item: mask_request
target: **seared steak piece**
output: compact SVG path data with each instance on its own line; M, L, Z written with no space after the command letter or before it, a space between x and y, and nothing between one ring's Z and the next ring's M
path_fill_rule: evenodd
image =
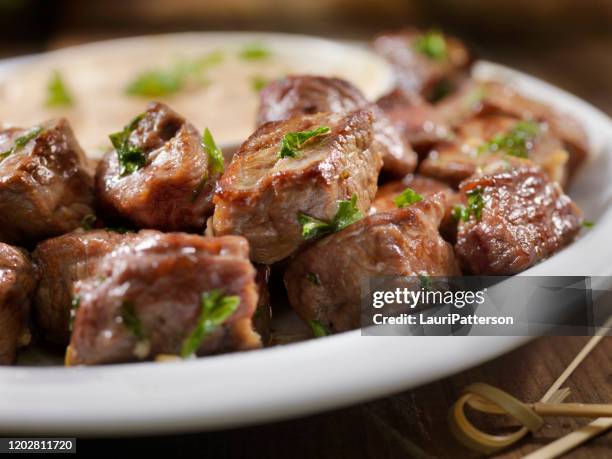
M453 208L461 202L460 195L445 183L440 181L419 175L410 174L399 181L390 182L378 188L377 193L370 209L370 213L385 212L399 208L395 200L407 187L424 197L429 197L437 193L443 198L445 209L444 217L441 222L440 229L441 234L448 240L453 241L456 235L457 221L452 215Z
M283 259L295 252L305 242L297 215L302 213L320 220L331 221L338 211L339 201L356 197L356 205L363 214L367 213L377 188L377 180L382 161L379 154L370 149L372 138L372 117L370 111L360 110L348 114L334 113L321 113L305 116L296 116L284 121L265 123L241 146L219 182L215 200L216 206L213 221L215 235L237 234L248 238L251 251L251 259L259 263L270 264ZM280 156L282 139L288 140L296 133L315 132L318 128L321 134L308 139L300 148Z
M519 167L474 177L462 183L460 189L467 203L462 220L459 224L456 252L465 268L474 274L487 275L512 275L525 270L569 244L580 230L582 219L581 212L569 197L565 195L558 184L549 180L546 175L537 167L525 165Z
M452 143L443 143L430 152L429 156L420 164L419 170L421 174L435 178L456 187L462 180L466 179L476 172L478 168L494 161L516 162L515 159L527 158L542 168L552 180L559 182L563 186L567 182L568 172L568 154L559 140L545 123L529 122L503 116L485 116L472 119L461 126L458 130L456 141Z
M0 241L28 246L40 240L67 232L79 226L81 221L85 215L92 213L93 197L93 182L84 153L79 145L67 120L61 119L46 122L28 129L16 129L0 130Z
M25 251L0 242L0 365L9 365L14 362L17 348L21 345L29 344L30 337L28 326L28 321L30 306L30 296L36 284L37 275Z
M209 148L204 149L201 136L194 126L163 103L151 103L143 114L133 120L122 133L114 134L115 149L109 151L99 163L96 175L96 193L101 209L108 215L127 219L138 227L165 230L201 231L204 227L206 218L213 211L212 198L216 181L223 169L222 163L215 161Z
M305 75L294 75L275 81L266 86L260 93L260 103L257 119L258 125L271 121L279 121L295 115L306 114L313 114L321 112L346 113L361 109L369 109L374 116L373 127L374 134L371 149L381 154L383 158L383 169L390 174L397 176L403 176L413 171L416 167L417 157L409 142L402 141L398 133L385 114L374 104L369 103L360 90L350 83L342 79Z
M405 143L410 144L420 156L425 156L434 144L451 139L453 134L445 119L439 114L437 108L416 94L410 94L398 88L380 98L377 102L377 106L385 113Z
M395 71L399 86L408 93L419 94L430 99L437 99L441 94L457 84L457 80L463 79L465 72L471 64L471 58L467 49L459 40L435 31L427 32L412 28L407 28L394 32L382 34L375 38L373 45L375 51L391 63Z
M102 259L94 275L75 284L75 295L79 300L66 362L71 365L122 362L152 359L159 355L203 355L256 348L261 346L260 336L253 330L252 320L258 301L255 269L248 260L248 242L242 238L233 236L215 238L179 233L162 233L144 230Z
M34 296L34 311L37 324L44 338L51 342L62 345L67 345L70 338L70 332L69 328L73 297L72 287L75 282L93 275L101 258L112 251L123 241L134 236L133 233L121 234L116 232L101 229L89 231L77 230L61 236L47 240L39 244L33 253L33 260L40 274L40 280Z
M439 193L431 197L404 208L372 215L339 232L320 240L297 255L291 262L285 274L285 281L291 305L305 321L316 320L331 330L336 332L359 328L361 306L360 301L362 281L368 277L385 276L443 276L460 275L452 246L443 240L438 233L438 227L444 215L444 198Z
M533 120L546 123L549 127L553 135L561 140L565 149L569 154L568 169L570 177L588 156L589 147L586 133L580 124L569 115L560 113L543 103L527 98L511 87L498 82L470 80L463 85L461 89L440 103L437 107L441 116L450 124L456 126L476 115L503 115L526 120Z

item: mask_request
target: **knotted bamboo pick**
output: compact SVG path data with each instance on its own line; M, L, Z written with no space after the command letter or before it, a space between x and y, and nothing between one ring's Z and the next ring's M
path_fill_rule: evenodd
M560 403L570 395L569 389L559 389L575 369L601 340L612 325L612 317L610 317L597 333L587 343L544 395L539 403L527 404L494 387L480 383L469 385L451 410L449 416L450 429L454 436L466 446L474 450L489 454L513 444L530 432L535 432L545 423L540 415L575 416L592 417L603 416L587 426L536 452L532 459L541 459L555 457L612 427L612 404L566 404ZM476 428L467 418L464 411L466 404L476 410L491 414L505 414L513 417L523 425L520 429L508 435L490 435Z

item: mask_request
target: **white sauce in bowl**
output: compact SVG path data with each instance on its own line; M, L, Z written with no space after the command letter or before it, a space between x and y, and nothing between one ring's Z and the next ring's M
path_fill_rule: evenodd
M201 130L208 126L220 145L234 145L243 142L253 130L259 92L253 88L253 79L273 80L288 74L305 73L339 77L351 81L372 100L391 88L393 79L390 69L381 59L364 49L320 39L293 35L245 33L187 33L116 40L60 50L35 57L32 61L15 67L7 74L0 77L0 125L29 127L49 118L67 117L76 133L77 139L90 157L99 157L110 145L108 134L119 130L146 107L151 98L126 94L126 87L140 74L149 70L166 70L174 68L179 61L199 59L215 51L223 56L222 62L207 68L203 73L205 83L190 84L184 89L167 96L153 98L167 103ZM48 83L55 71L59 72L75 103L68 107L50 108L45 106ZM256 45L270 52L268 57L248 61L239 55L249 45Z

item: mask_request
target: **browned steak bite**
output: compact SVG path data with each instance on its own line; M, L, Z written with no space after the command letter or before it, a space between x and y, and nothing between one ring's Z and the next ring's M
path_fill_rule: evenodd
M28 129L11 129L0 131L0 241L28 246L40 240L70 231L78 226L85 215L92 213L93 197L93 182L84 153L75 138L68 121L62 119L46 122Z
M30 307L30 296L36 284L37 275L25 251L0 242L0 365L9 365L14 362L18 346L29 344L30 334L27 325Z
M419 94L429 99L436 99L441 96L442 92L455 85L457 80L461 80L471 63L471 58L467 49L459 40L436 31L423 31L413 28L406 28L395 32L382 34L375 38L373 45L375 51L390 62L395 71L399 86L405 91L410 93Z
M156 231L141 231L134 239L124 244L101 260L97 271L89 278L75 283L75 294L79 301L66 362L71 365L122 362L152 359L159 355L177 355L185 357L251 349L261 346L260 336L253 330L252 320L258 301L255 270L248 259L248 244L245 239L233 236L215 238L179 233L160 233Z
M568 196L564 195L558 184L549 180L541 170L534 166L524 166L474 177L462 183L460 189L465 199L466 205L461 213L456 246L456 251L464 267L474 274L491 275L512 275L523 271L553 254L571 242L580 229L582 221L581 212Z
M414 276L418 275L437 276L460 275L452 246L443 240L438 233L438 227L444 214L443 195L437 194L431 197L404 208L372 215L339 232L318 241L295 257L285 274L285 282L292 307L306 321L317 320L332 331L343 331L360 327L360 296L362 281L369 277L384 276Z
M203 148L201 136L194 126L163 103L151 103L145 112L136 118L121 132L110 136L115 148L107 153L98 165L96 176L96 194L102 209L107 215L124 218L139 227L172 231L176 230L199 231L204 228L206 217L213 212L212 197L216 181L223 170L223 164L215 154L215 148Z
M564 148L569 154L567 166L570 178L588 155L589 146L586 134L581 125L573 118L566 114L560 113L543 103L527 98L511 87L498 82L468 80L461 89L440 103L437 108L441 116L450 124L456 126L475 115L503 115L526 120L533 120L545 123L549 126L551 133L562 142Z
M37 324L44 338L51 342L63 345L68 344L70 337L70 325L71 309L78 305L73 303L73 294L72 290L74 282L93 275L101 258L112 251L124 240L133 237L133 233L122 234L101 229L89 231L78 230L55 238L49 239L39 244L33 253L33 260L40 274L40 280L34 298L34 311Z
M440 181L416 174L411 174L398 181L390 182L380 187L370 209L370 213L386 212L397 208L403 204L399 196L409 188L423 197L428 197L438 193L443 198L445 209L444 217L441 222L440 229L441 234L448 240L454 240L457 225L457 221L452 215L453 208L460 203L460 198L458 193L445 183Z
M324 221L332 221L339 208L338 201L356 198L356 205L361 213L366 214L376 191L378 175L382 162L379 154L370 149L372 138L372 117L370 111L360 110L348 114L334 113L321 113L305 116L296 116L284 121L265 123L241 146L219 182L215 200L216 206L213 221L215 235L237 234L249 239L251 257L255 262L269 264L284 259L296 251L305 241L299 219L299 213Z
M522 163L521 159L528 159L541 167L552 180L559 182L562 186L566 184L568 175L568 155L559 139L554 134L547 124L521 120L504 116L485 116L472 119L461 126L458 130L456 141L449 143L443 143L430 152L429 156L420 164L419 170L421 174L435 178L456 187L463 180L476 173L478 169L491 162Z
M438 112L437 108L416 94L409 94L398 88L380 98L377 102L378 107L383 110L405 143L410 144L420 156L424 156L434 144L452 138L452 132L446 121Z
M414 171L418 159L409 142L404 142L386 115L374 104L368 102L360 90L350 83L342 79L307 75L294 75L272 82L260 92L260 105L257 117L258 125L271 121L279 121L295 115L306 114L313 114L321 112L333 112L346 113L360 109L370 109L374 117L372 150L379 151L383 158L383 170L398 177Z

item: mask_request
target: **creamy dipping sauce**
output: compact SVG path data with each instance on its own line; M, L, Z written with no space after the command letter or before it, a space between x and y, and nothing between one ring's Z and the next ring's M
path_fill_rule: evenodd
M97 158L110 147L108 134L121 130L132 118L143 111L150 100L164 101L201 130L208 127L220 145L235 145L245 140L253 132L258 101L258 85L290 74L305 73L339 77L349 80L372 99L382 95L392 84L391 72L383 61L366 50L315 38L272 34L226 33L193 33L126 39L81 46L49 53L17 67L0 79L0 125L28 127L50 118L67 117L80 143L90 157ZM212 53L222 56L218 61L205 67L196 79L174 93L159 97L128 95L125 89L143 72L154 70L167 71L182 63L204 58ZM47 108L48 85L56 70L73 100L72 106ZM245 58L242 52L252 46L265 50L264 56Z

